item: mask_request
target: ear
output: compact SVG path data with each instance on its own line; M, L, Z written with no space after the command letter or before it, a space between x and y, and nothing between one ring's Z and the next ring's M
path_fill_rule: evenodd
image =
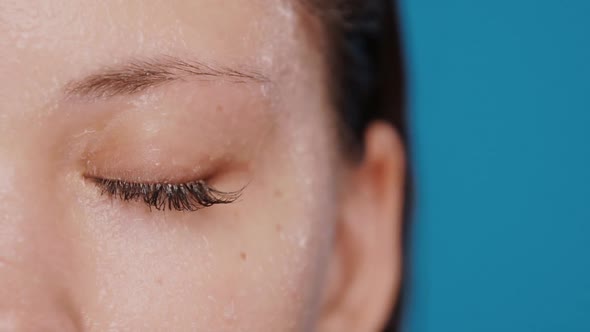
M398 294L401 277L401 261L402 255L401 242L405 165L404 151L402 143L396 131L389 124L375 123L366 132L364 155L361 163L354 166L343 188L340 218L335 227L334 244L327 275L325 291L322 300L323 304L318 323L318 330L324 332L357 331L361 332L374 331L381 331L390 314Z

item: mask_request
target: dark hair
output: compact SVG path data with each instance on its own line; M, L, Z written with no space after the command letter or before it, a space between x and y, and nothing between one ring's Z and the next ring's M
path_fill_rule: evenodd
M406 133L404 123L403 110L405 102L404 79L400 41L396 8L393 0L308 0L319 13L326 33L327 58L332 96L339 116L348 151L352 144L357 152L361 152L365 129L374 120L383 120L392 124L404 139Z
M330 84L333 97L339 117L346 151L351 151L350 147L354 147L353 151L356 156L362 155L364 133L370 123L376 120L382 120L391 124L396 128L403 141L407 142L404 112L405 104L405 80L398 15L395 0L307 0L312 2L313 7L319 11L326 31L328 48L327 61L330 70L329 75L332 80ZM405 186L404 220L408 219L411 201L411 182L408 170ZM401 295L386 331L395 331L399 324L401 308ZM404 239L408 224L404 223Z
M365 130L372 121L381 120L389 123L395 127L403 141L407 142L405 116L405 79L398 14L394 0L335 0L341 17L334 22L328 22L333 25L328 28L329 37L332 42L328 63L335 78L333 82L333 97L342 122L344 137L353 138L345 144L354 146L357 155L362 154L362 150ZM407 221L411 202L411 185L409 171L405 183L404 221ZM401 309L401 294L386 330L395 331L399 325ZM407 222L405 222L403 233L407 233Z

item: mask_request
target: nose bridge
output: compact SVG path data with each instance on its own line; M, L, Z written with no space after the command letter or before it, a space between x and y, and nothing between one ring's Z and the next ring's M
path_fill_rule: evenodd
M67 294L59 283L49 276L43 274L42 270L29 268L31 266L0 259L0 331L77 331L81 330L78 317Z
M8 150L3 145L0 150L9 151L0 155L0 330L21 331L72 331L77 330L75 310L71 304L71 281L69 277L73 268L73 251L72 243L69 239L67 225L64 221L63 209L57 204L51 189L50 171L43 170L43 162L34 158L24 158L27 153L25 148Z
M46 251L50 254L54 238L59 235L60 230L55 228L55 219L59 217L58 210L52 203L51 190L47 187L48 183L46 179L51 171L44 168L45 163L34 156L34 151L30 153L26 147L18 147L8 150L0 146L0 258L17 263L21 261L25 262L38 255L37 253Z

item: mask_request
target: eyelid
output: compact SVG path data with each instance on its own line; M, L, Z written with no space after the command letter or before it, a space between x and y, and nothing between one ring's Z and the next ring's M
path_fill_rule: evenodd
M130 182L122 180L109 179L96 177L86 177L91 181L101 190L101 195L107 195L125 202L134 201L143 201L150 209L153 208L159 210L194 211L217 204L227 204L232 203L241 197L244 187L237 191L229 192L221 191L209 185L203 180L181 183L152 183Z

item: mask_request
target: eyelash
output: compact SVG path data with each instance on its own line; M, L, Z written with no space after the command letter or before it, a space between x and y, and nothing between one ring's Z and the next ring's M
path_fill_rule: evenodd
M125 202L134 201L140 201L146 204L150 209L162 210L193 211L219 204L227 204L235 202L241 196L243 189L233 192L226 192L220 191L210 186L203 180L180 184L160 183L136 183L117 180L98 178L90 178L101 189L101 195L108 195Z

